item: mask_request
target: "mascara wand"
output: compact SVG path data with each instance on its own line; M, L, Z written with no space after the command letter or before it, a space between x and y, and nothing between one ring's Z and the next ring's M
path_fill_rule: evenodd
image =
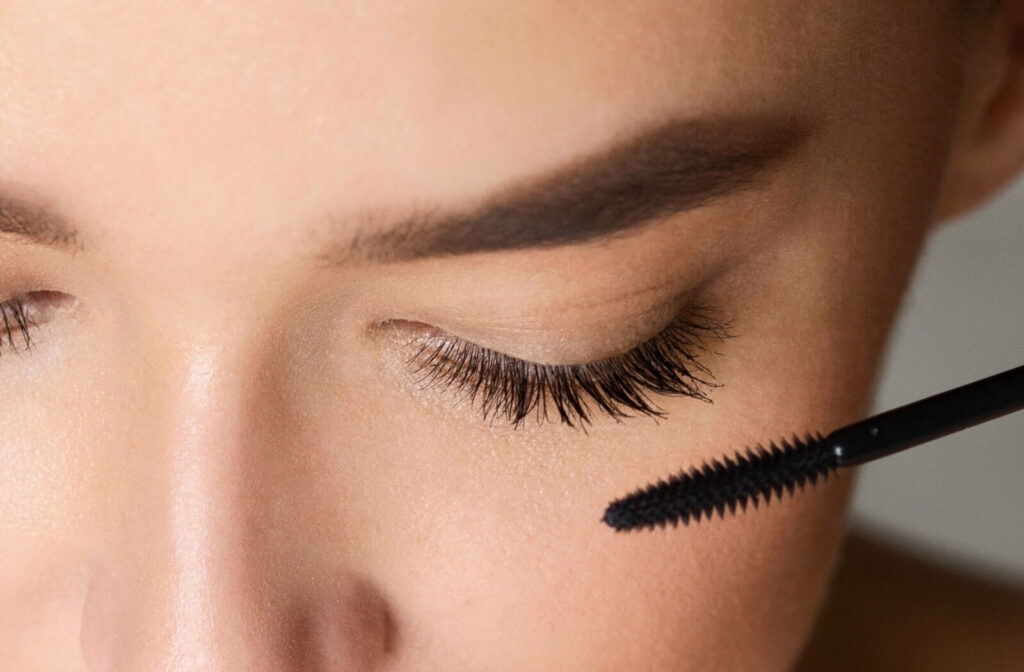
M768 450L760 446L687 470L614 501L606 509L602 520L617 531L682 523L699 522L702 517L710 519L715 511L721 517L752 504L756 508L761 500L767 505L773 497L780 500L786 491L792 496L796 489L825 479L838 468L854 466L893 454L960 430L1024 408L1024 365L871 417L839 429L824 437L817 433L770 443Z

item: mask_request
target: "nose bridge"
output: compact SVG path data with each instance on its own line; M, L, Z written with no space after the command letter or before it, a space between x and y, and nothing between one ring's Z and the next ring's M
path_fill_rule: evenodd
M161 487L165 488L162 558L152 566L160 569L152 584L162 586L157 600L139 607L151 611L154 622L163 625L163 632L154 638L162 643L152 649L152 668L174 672L236 669L244 655L246 669L260 669L272 658L270 651L258 651L267 641L256 632L261 616L255 610L262 581L258 559L250 555L263 531L256 527L260 517L252 512L254 484L248 482L254 472L242 425L247 402L240 391L247 388L240 376L249 368L238 360L240 351L226 343L210 341L187 348L185 358L176 359L167 409L157 413L167 419L166 470Z
M279 396L266 386L280 384L279 377L253 374L284 364L265 360L272 348L256 347L242 328L223 321L157 330L142 388L155 400L144 405L140 451L128 462L132 477L124 488L123 516L114 523L126 531L117 548L94 575L84 603L80 636L87 669L97 672L157 671L162 672L293 671L378 670L393 638L388 606L372 580L346 566L315 566L317 554L283 541L310 538L291 529L312 512L283 511L280 504L292 501L286 488L303 487L301 483L275 478L275 446L256 445L263 436L292 435L286 428L252 427L249 423L267 420L257 410Z
M239 555L245 551L246 521L242 518L244 461L237 431L238 413L230 409L235 403L231 376L227 375L227 354L222 347L208 345L196 349L188 359L181 394L176 400L180 406L172 413L173 439L169 465L169 529L171 556L168 576L169 658L175 670L213 670L222 667L217 657L226 654L219 647L238 636L223 636L216 630L229 626L222 612L218 618L215 604L224 606L225 596L244 596L247 591L236 583L246 579L240 570L249 566Z
M133 488L132 497L160 503L145 505L152 517L135 522L138 548L116 562L133 565L121 567L121 572L140 575L138 595L128 595L124 585L117 589L97 582L109 594L95 601L121 604L117 620L128 633L121 643L134 642L128 649L103 654L110 670L147 669L170 672L286 669L278 658L281 635L267 632L265 624L273 621L273 614L264 613L267 603L281 603L264 593L274 582L258 552L267 540L260 513L258 450L246 444L254 435L244 427L254 388L244 379L255 363L237 343L228 342L227 330L201 329L195 324L190 334L164 332L164 352L156 359L166 365L153 370L148 384L163 407L152 408L144 426L152 432L139 438L150 444L143 447L160 466ZM83 651L90 649L85 640L88 627L83 626ZM100 620L119 610L108 609L108 614L97 612Z

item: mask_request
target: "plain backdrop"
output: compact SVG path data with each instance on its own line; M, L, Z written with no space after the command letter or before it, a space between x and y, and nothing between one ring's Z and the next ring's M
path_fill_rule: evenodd
M1024 181L1018 181L981 210L944 224L932 235L907 294L893 334L875 398L875 413L1024 364ZM863 466L852 512L852 524L883 533L892 539L942 555L946 560L1024 585L1024 410Z

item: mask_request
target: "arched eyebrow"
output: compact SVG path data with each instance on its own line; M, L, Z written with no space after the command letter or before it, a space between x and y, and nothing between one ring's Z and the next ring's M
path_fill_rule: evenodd
M731 118L727 119L675 120L630 137L540 176L522 180L491 195L471 209L453 212L432 208L409 213L381 228L381 216L370 217L375 229L350 236L329 247L320 260L330 265L356 261L387 263L435 257L577 245L636 231L667 216L703 206L717 199L759 185L767 169L787 155L810 134L810 126L799 118Z

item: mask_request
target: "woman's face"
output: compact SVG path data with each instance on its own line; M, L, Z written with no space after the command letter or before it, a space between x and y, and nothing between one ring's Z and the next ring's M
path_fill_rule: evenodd
M959 61L947 55L963 38L962 17L932 2L700 0L688 2L230 2L204 3L22 2L0 8L0 214L0 293L36 320L29 350L14 322L0 352L0 540L0 647L8 670L783 670L796 657L823 596L841 535L849 475L747 516L621 535L599 521L608 501L679 469L794 432L828 431L863 413L889 323L940 192L960 92ZM711 343L698 360L715 376L709 404L684 396L650 395L666 417L614 419L595 409L586 431L532 414L517 426L437 376L431 386L409 364L436 326L449 344L466 342L544 365L587 363L627 352L700 303L730 316L732 338Z

